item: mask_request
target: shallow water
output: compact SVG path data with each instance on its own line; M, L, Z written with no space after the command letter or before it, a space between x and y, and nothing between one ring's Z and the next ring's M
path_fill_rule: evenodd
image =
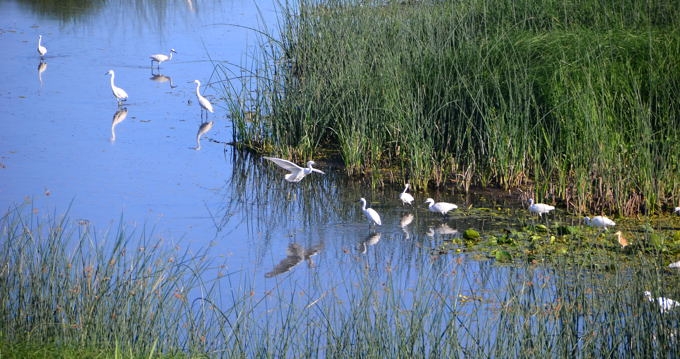
M364 272L379 286L392 277L406 303L424 272L440 280L442 290L451 295L443 300L458 301L458 294L488 300L490 310L475 312L475 322L483 323L504 298L492 290L507 287L507 278L515 278L518 287L546 276L540 268L529 274L517 268L496 266L492 260L461 255L438 255L437 247L471 227L479 231L516 226L511 217L528 218L516 196L469 195L447 192L425 194L416 192L414 206L403 206L398 198L401 187L379 187L365 181L346 177L327 163L317 164L327 175L314 174L293 185L283 180L284 171L259 157L237 152L224 143L231 142L232 131L214 68L217 63L236 68L248 61L259 41L253 29L266 22L271 30L276 26L276 13L273 4L249 1L146 1L94 2L90 9L37 9L18 1L0 1L0 48L0 68L5 69L0 89L0 205L6 208L29 201L39 215L52 216L67 212L74 222L85 223L104 233L122 222L140 234L162 239L165 244L197 251L207 247L214 260L224 264L218 271L229 280L229 290L240 293L305 292L294 299L309 304L332 291L336 299L353 297L341 291L362 290ZM215 113L208 116L216 124L202 137L200 150L196 150L196 134L203 120L195 96L194 79L202 81L202 93L215 104ZM427 211L425 197L457 203L461 208L445 218ZM113 98L105 72L114 68L116 84L128 91L129 99L121 110ZM359 197L364 197L382 216L383 226L371 228L360 209ZM173 59L160 65L160 73L172 81L151 70L148 55L167 52L171 48L178 50ZM287 258L289 246L317 251L310 262ZM42 63L36 48L39 33L48 51ZM276 311L279 296L259 316ZM470 215L467 206L486 209ZM575 220L558 212L566 223ZM553 298L538 298L549 303Z

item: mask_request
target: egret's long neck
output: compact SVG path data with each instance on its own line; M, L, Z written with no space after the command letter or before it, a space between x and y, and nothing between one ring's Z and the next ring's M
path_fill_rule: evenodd
M201 98L199 97L201 96L199 91L200 83L197 83L196 86L196 93L197 97Z
M111 74L110 83L112 88L116 87L115 86L114 84L114 80L115 74L114 73Z
M39 37L38 46L39 48L41 45L41 37Z
M168 61L172 59L173 53L171 50L169 56Z

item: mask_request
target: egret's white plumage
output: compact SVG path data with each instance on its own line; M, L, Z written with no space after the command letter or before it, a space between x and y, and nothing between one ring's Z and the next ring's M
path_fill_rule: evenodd
M196 96L200 106L207 111L211 113L213 113L213 107L211 103L204 97L200 94L199 89L201 84L199 80L193 80L196 85Z
M301 167L290 161L284 159L269 157L263 157L263 158L273 162L280 167L290 172L290 173L285 175L285 180L289 182L298 182L302 180L306 175L316 172L322 174L326 174L322 171L311 167L316 163L313 161L307 161L307 167Z
M446 202L436 202L431 198L427 198L425 202L425 203L429 204L428 207L429 211L437 213L442 213L440 214L445 215L450 211L458 208L458 206L454 204Z
M532 198L528 200L529 204L528 210L532 213L537 214L542 218L542 214L546 213L546 214L555 209L555 207L553 206L541 203L534 203L534 202L533 198Z
M46 47L41 44L42 36L43 35L39 35L38 42L37 50L40 56L43 57L47 52L47 51Z
M650 291L645 291L644 294L648 301L652 302L656 301L660 308L661 313L665 313L675 308L680 306L680 302L668 298L662 297L653 298Z
M151 65L153 66L153 62L157 62L158 63L158 67L160 67L160 63L171 60L174 52L175 53L177 52L173 49L170 49L169 55L161 54L155 54L150 56L151 61Z
M112 92L114 96L117 100L119 104L123 101L127 100L128 96L128 95L125 90L119 87L115 86L114 82L115 74L114 70L110 70L104 75L110 75L110 84Z
M675 207L674 212L674 214L680 214L680 207Z
M379 215L374 209L370 208L366 208L366 202L365 198L359 198L362 203L362 210L366 217L369 221L370 224L377 224L379 227L381 224L381 219Z
M680 261L675 262L671 263L670 263L668 267L671 268L680 268Z
M200 140L203 135L212 129L213 125L213 121L211 121L207 122L201 123L196 136L196 140L197 146L193 149L197 150L200 150L201 148Z
M400 195L399 197L403 204L407 204L411 205L414 200L414 198L411 194L407 193L408 188L409 190L410 184L407 183L404 190Z
M586 225L588 225L594 227L601 228L606 230L609 227L615 226L616 224L615 222L608 218L604 216L596 216L591 219L590 217L584 217L583 219Z

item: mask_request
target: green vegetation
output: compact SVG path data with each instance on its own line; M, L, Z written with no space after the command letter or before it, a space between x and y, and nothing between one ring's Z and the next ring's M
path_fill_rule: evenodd
M271 290L257 290L253 279L224 273L224 266L210 266L205 254L192 254L174 247L168 251L163 241L149 242L150 233L135 235L122 226L101 241L89 224L55 216L44 222L31 207L11 208L0 220L0 357L42 358L47 357L179 358L214 357L369 357L608 357L612 356L677 357L677 321L680 309L663 314L656 305L645 300L641 293L648 289L656 296L680 297L677 273L665 267L669 258L676 258L680 248L678 236L651 229L670 225L667 218L646 224L628 247L621 249L610 233L600 234L594 229L520 223L522 229L493 233L468 231L468 237L447 241L435 253L420 250L417 237L403 243L408 255L392 263L371 264L367 256L340 252L338 262L344 268L330 276L322 271L294 272L277 277ZM418 275L407 275L413 265Z
M626 215L663 210L680 202L680 137L678 96L680 92L680 9L674 1L641 2L630 0L615 2L520 1L506 0L491 2L480 0L448 1L310 1L305 0L281 5L280 41L263 34L260 48L240 74L221 67L224 78L241 78L240 86L227 89L236 143L254 151L301 159L340 156L348 174L381 174L390 181L409 181L417 187L454 185L466 190L471 186L525 187L538 199L562 203L572 212L594 211Z

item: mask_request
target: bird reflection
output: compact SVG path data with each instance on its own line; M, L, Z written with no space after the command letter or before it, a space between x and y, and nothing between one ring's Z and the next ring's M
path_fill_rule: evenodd
M448 224L444 223L443 223L438 226L433 228L434 227L429 227L429 229L427 233L428 236L432 237L436 234L443 235L458 235L458 230L456 229L451 228Z
M113 142L116 140L115 127L120 123L125 120L126 117L128 112L127 108L123 107L125 108L121 108L114 113L112 122L111 127L111 137L110 141Z
M357 248L359 252L363 254L366 253L368 245L369 246L373 246L377 244L380 240L381 236L381 233L377 232L376 233L372 233L367 236L364 240L359 243L358 248Z
M41 88L43 86L42 75L42 74L47 68L47 63L41 60L38 66L38 76Z
M304 260L308 261L309 268L315 266L311 258L311 257L319 253L323 248L323 243L321 243L306 249L297 243L290 243L287 248L286 253L287 256L276 265L271 271L266 273L264 277L269 278L289 271L298 264Z
M158 83L162 83L169 82L170 88L175 88L177 87L173 82L171 77L158 73L160 74L153 74L152 72L152 77L150 77L150 81L151 80Z
M406 235L406 239L410 239L410 234L407 228L412 222L414 218L414 215L410 213L406 213L400 220L400 226L405 234Z
M197 150L200 150L201 148L200 140L203 135L212 129L213 125L213 121L211 121L207 122L201 123L196 136L196 140L197 146L193 149Z

